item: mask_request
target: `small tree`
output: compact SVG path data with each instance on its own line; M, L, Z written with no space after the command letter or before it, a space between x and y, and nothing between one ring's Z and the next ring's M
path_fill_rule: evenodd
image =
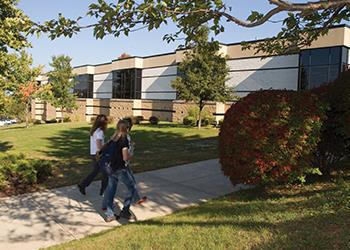
M24 104L25 119L26 123L26 128L30 127L29 126L29 119L31 108L31 104L38 90L38 87L36 83L32 82L30 82L20 85L20 89L19 87L22 103Z
M11 65L7 68L11 69L3 80L4 81L4 85L11 86L11 88L7 88L7 91L4 95L5 101L7 98L6 106L15 105L19 108L23 108L23 111L25 115L26 127L30 126L29 125L29 119L31 107L31 103L38 93L39 89L40 90L36 83L36 79L39 75L41 71L42 67L32 67L33 60L31 56L24 51L22 51L18 54L11 54L11 59L8 63ZM12 110L7 108L5 112L7 111L7 116L15 115L8 112ZM13 112L16 109L12 109ZM20 115L22 114L14 114L16 115Z
M232 90L226 86L226 82L229 73L229 69L226 63L226 58L221 56L219 52L220 47L219 43L213 41L209 42L208 37L209 32L207 27L201 27L197 30L198 34L196 41L191 45L191 49L185 52L185 58L180 64L178 68L182 76L177 78L172 83L172 87L177 90L179 98L189 101L193 101L197 103L199 108L198 128L201 128L202 116L202 112L205 105L205 101L215 101L224 102L232 97Z
M71 65L71 58L67 56L62 55L58 56L53 56L50 65L52 67L52 71L49 72L48 75L51 93L47 99L55 108L59 108L62 112L71 110L76 107L76 96L72 91L76 83L74 77L75 76L72 71L73 69ZM63 116L61 120L63 123Z

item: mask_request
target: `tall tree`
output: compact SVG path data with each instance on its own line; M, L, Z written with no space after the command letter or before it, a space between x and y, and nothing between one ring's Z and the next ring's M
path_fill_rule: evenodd
M3 98L4 98L6 104L11 105L9 104L17 105L24 108L23 113L24 111L26 122L26 128L29 124L29 120L31 105L32 100L36 97L40 89L36 82L36 78L38 77L41 72L42 68L41 66L35 67L32 66L33 62L32 57L24 51L21 51L18 55L18 53L11 54L7 57L12 60L7 61L8 69L8 74L3 78L3 82L6 87L6 91ZM16 100L9 100L14 99Z
M219 54L220 46L218 42L213 41L209 42L208 37L209 31L207 27L203 26L197 30L198 34L195 42L191 45L191 49L186 51L184 60L179 65L178 69L182 75L172 82L172 87L176 89L179 97L185 100L197 102L199 109L199 117L198 128L201 128L202 114L203 109L205 106L205 101L215 101L224 102L232 98L232 90L226 86L226 82L229 73L229 69L226 63L226 58Z
M52 39L63 35L70 37L84 29L93 28L95 37L102 38L108 34L116 36L123 34L127 35L131 32L144 28L151 30L156 29L171 22L176 23L178 30L173 34L165 34L164 39L171 41L178 38L181 34L185 34L187 42L194 40L196 35L193 31L202 25L207 24L214 33L218 34L225 31L224 23L229 23L249 28L258 26L270 21L282 23L282 30L273 38L266 42L259 43L252 46L258 51L264 51L270 54L279 54L293 52L303 46L308 45L320 36L326 34L332 25L348 21L350 16L350 0L289 1L285 0L264 0L271 5L271 9L264 13L252 9L251 14L244 20L238 18L231 12L235 10L237 2L230 5L230 1L218 0L143 0L139 1L133 0L120 0L111 2L106 0L99 0L89 5L86 16L95 18L96 22L89 25L80 25L81 17L74 19L68 19L61 15L56 19L50 20L42 24L36 24L32 32L48 31ZM272 20L277 16L283 20ZM252 45L245 45L251 47Z
M53 56L50 65L52 69L48 74L49 82L51 93L48 98L48 100L55 108L59 108L63 114L63 112L73 110L76 106L76 96L73 92L73 89L76 83L74 78L73 69L71 65L71 58L64 55L58 56ZM61 121L65 121L62 116Z
M16 57L13 53L9 53L9 50L13 50L18 51L26 47L29 47L30 45L27 40L26 35L32 27L32 23L28 17L20 10L16 6L18 2L17 0L2 0L0 3L0 90L3 91L7 90L11 90L13 82L7 80L13 76L12 64L16 62Z

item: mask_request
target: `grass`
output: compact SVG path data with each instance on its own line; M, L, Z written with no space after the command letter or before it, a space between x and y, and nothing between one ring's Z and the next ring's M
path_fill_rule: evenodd
M91 250L96 249L106 250L115 249L258 249L350 249L350 181L348 180L342 184L328 183L318 183L305 186L282 188L276 188L266 191L257 189L242 191L220 199L211 201L194 207L182 210L172 215L123 226L84 238L49 248L50 250L77 249Z
M64 124L55 124L37 125L26 129L19 125L0 129L0 151L4 152L23 153L32 158L36 158L52 160L54 168L54 175L45 182L44 186L49 188L75 184L90 171L89 144L89 133L90 125L87 123L66 123ZM143 125L134 126L132 133L132 138L136 144L135 156L132 163L132 167L135 172L140 172L163 168L217 157L217 140L218 130L213 128L205 128L201 130L180 125L168 123L164 123L157 126ZM109 128L107 132L107 139L113 132L114 128Z

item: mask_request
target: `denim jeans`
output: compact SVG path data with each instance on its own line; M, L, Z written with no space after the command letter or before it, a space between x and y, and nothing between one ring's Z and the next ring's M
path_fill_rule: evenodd
M108 177L108 185L105 191L104 196L102 207L107 208L106 215L109 216L114 216L113 207L113 203L115 195L117 191L118 181L122 181L127 188L129 193L124 200L123 209L127 211L133 203L134 203L141 199L137 190L136 182L132 172L128 167L124 169L118 170L114 173Z
M108 178L106 174L102 171L101 170L99 165L96 159L95 155L91 155L92 161L93 170L78 184L83 188L85 188L89 186L100 172L101 172L102 176L101 183L101 191L104 192L107 186L108 182Z

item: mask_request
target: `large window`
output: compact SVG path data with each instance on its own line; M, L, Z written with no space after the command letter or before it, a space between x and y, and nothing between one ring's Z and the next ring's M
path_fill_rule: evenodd
M84 74L76 76L76 79L77 83L74 88L74 93L77 94L78 98L93 98L93 75L91 74Z
M113 79L112 98L121 99L141 99L141 87L142 75L142 71L143 70L134 68L132 69L127 69L123 70L113 71Z
M332 81L338 77L340 73L344 68L347 63L348 53L348 49L344 47L334 47L330 48L326 48L314 49L303 50L300 54L299 86L300 89L311 89L319 86L325 83Z

